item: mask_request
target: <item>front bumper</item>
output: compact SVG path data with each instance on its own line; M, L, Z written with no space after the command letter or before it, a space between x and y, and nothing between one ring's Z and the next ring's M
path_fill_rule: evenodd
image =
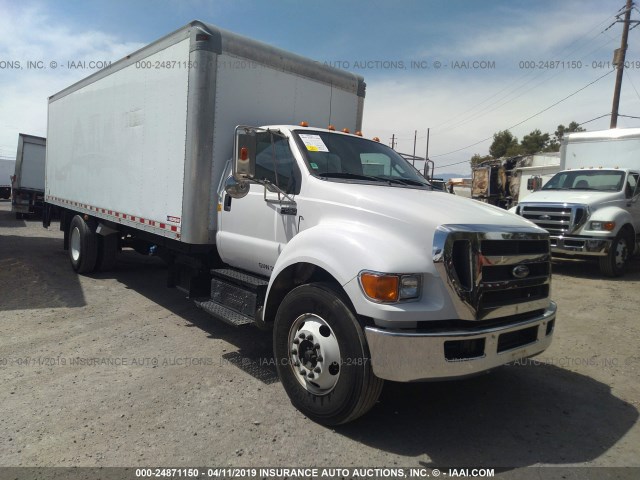
M472 331L462 329L443 332L424 332L413 330L392 330L375 327L365 327L365 334L370 350L373 372L377 377L388 380L404 382L445 379L468 376L486 371L507 363L536 355L544 351L550 344L552 339L557 307L552 301L548 308L540 315L522 322Z
M605 256L609 253L612 241L613 240L605 238L566 237L562 237L550 236L551 253L560 253L568 255L578 255Z

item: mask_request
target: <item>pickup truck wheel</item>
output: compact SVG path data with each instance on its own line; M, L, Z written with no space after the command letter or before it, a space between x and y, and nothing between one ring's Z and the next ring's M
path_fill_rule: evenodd
M612 242L609 253L605 256L599 258L599 265L601 273L605 275L605 276L614 277L623 275L626 264L631 254L629 239L625 232L621 230Z
M325 425L335 425L351 421L367 412L376 403L384 382L373 375L370 359L363 331L355 315L342 298L329 284L315 283L294 288L284 299L277 312L274 328L274 352L279 377L293 405L312 420Z
M97 250L97 243L96 234L79 215L75 215L72 220L69 227L69 257L73 270L80 274L92 272L96 266Z

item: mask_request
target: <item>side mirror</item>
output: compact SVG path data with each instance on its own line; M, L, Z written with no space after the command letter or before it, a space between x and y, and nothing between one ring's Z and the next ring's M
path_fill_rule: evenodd
M542 186L542 178L538 176L534 176L536 177L532 177L527 180L527 189L533 191L537 191L538 189L539 191Z
M230 197L234 199L240 199L244 197L249 193L250 187L249 182L245 180L237 181L233 176L229 176L225 182L224 187L225 192Z
M249 180L255 177L256 163L256 137L259 130L253 127L239 126L235 130L234 153L233 151L232 172L233 178L237 181Z

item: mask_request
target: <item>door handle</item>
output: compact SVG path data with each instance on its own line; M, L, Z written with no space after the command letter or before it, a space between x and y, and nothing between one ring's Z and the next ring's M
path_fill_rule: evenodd
M231 205L232 197L227 194L225 194L224 205L224 211L230 211L231 207Z

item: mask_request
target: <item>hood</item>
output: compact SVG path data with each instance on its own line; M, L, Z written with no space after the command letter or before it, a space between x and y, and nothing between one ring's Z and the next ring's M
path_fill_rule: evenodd
M622 192L602 192L582 190L540 190L529 195L521 202L522 204L541 203L578 204L592 206L596 205L601 206L608 203L621 200L622 196Z
M330 212L340 215L339 211L357 211L356 215L348 214L352 218L363 222L367 216L381 217L413 226L426 224L433 229L440 225L448 224L489 225L534 228L544 232L532 223L519 216L497 207L481 202L439 191L433 191L415 188L406 188L391 186L350 183L316 180L309 192L314 200L326 204L321 210L329 216L334 216Z

